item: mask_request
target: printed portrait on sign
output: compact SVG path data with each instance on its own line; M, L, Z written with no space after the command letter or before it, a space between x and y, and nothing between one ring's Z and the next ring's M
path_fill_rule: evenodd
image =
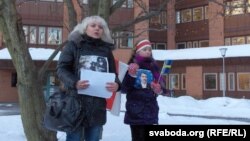
M91 55L84 55L86 56L81 56L79 60L79 65L80 63L81 68L94 71L102 72L106 72L110 71L108 69L108 62L106 57Z
M137 88L150 88L150 85L153 80L153 76L151 71L150 70L140 69L137 71L135 85L133 85Z

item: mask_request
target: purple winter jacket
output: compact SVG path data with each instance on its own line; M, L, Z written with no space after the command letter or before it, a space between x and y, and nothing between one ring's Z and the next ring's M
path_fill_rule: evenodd
M139 88L134 86L135 81L135 77L132 77L127 73L124 78L123 82L122 83L122 91L127 94L126 95L126 100L127 98L126 105L126 109L124 121L125 124L136 125L147 125L158 124L158 118L159 108L157 100L157 96L150 87L144 88ZM154 76L155 76L159 75L155 73L159 70L155 68L156 64L152 58L144 58L136 56L133 63L137 63L139 65L140 69L146 69L151 71Z

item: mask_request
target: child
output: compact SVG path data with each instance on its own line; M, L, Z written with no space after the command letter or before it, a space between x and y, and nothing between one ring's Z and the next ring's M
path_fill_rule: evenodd
M122 89L126 94L127 101L126 102L126 111L124 121L125 124L129 124L131 129L132 141L144 141L144 127L138 125L151 125L158 124L158 117L159 107L157 101L157 95L166 93L166 88L164 90L165 82L160 76L160 70L152 56L152 49L150 41L145 39L137 43L135 47L135 52L128 63L129 65L128 70L126 74L122 83ZM136 87L135 83L136 81L136 77L138 69L149 70L152 74L153 80L150 84L150 87ZM158 78L159 79L160 85L158 82Z

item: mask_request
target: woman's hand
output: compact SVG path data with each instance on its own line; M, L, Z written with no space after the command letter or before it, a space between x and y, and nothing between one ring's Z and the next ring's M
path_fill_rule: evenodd
M116 82L107 82L106 85L106 89L110 92L116 92L117 91L119 86L118 85Z
M78 89L85 89L89 87L89 81L87 80L79 80L78 82L77 80L76 87Z

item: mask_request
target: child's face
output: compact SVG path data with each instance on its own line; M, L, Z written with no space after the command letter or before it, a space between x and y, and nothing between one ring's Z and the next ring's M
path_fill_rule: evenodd
M91 23L87 26L86 33L87 35L91 37L96 39L100 39L103 34L103 28L101 24L95 21Z
M147 46L149 47L144 47L143 49L139 50L138 54L143 57L151 57L152 53L152 49L151 46Z

